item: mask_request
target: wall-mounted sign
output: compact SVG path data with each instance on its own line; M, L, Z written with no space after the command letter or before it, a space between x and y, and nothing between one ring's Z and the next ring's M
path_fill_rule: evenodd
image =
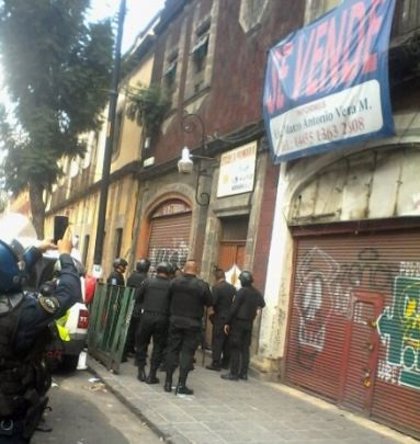
M395 134L389 95L388 70L388 52L390 32L395 4L395 0L346 0L341 5L307 26L291 34L271 49L268 56L264 88L263 105L264 120L275 163L334 149L341 146L377 137L382 137Z
M254 186L255 166L256 162L257 142L253 142L225 153L221 156L219 180L218 182L217 197L221 197L239 194L252 191Z

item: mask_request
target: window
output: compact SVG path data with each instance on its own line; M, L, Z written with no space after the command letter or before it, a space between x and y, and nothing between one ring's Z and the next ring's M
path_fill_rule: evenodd
M120 140L122 132L122 126L123 122L124 112L122 108L120 108L117 112L116 114L114 126L114 133L113 138L112 153L113 157L115 157L119 150L120 144Z
M305 18L306 24L313 21L341 3L342 0L307 0L306 5L306 11Z
M123 230L122 228L118 228L117 230L116 228L115 247L115 252L114 256L115 258L120 257L122 245Z
M208 83L208 71L207 67L209 63L209 48L211 43L210 30L211 20L209 15L206 18L198 22L192 35L190 43L190 54L189 52L190 59L188 71L188 83L187 85L188 95L191 96L203 90Z
M204 69L205 65L206 58L208 50L209 35L207 33L198 37L196 42L192 49L191 54L194 64L195 69L195 73L199 73Z
M163 75L165 82L165 84L169 91L173 92L175 88L177 70L178 58L178 50L173 50L170 54L167 59L166 64Z
M420 27L420 2L417 0L402 0L396 3L396 7L394 25L394 35L401 35L412 31Z
M178 49L174 49L169 51L165 61L163 72L163 89L171 104L171 107L174 108L177 102L176 98L177 90L177 77L179 77L178 68Z
M241 3L239 22L241 26L246 34L260 24L264 13L267 8L269 4L269 0L242 0Z
M90 235L85 235L84 240L83 247L82 262L85 266L87 262L87 255L88 257L90 239Z

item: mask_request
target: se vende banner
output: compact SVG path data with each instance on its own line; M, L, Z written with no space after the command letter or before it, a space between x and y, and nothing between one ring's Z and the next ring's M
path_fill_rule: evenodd
M263 98L263 108L264 120L275 163L322 152L376 137L386 137L395 133L389 94L388 69L388 53L390 33L396 0L345 0L341 5L307 26L291 34L269 50L267 62Z

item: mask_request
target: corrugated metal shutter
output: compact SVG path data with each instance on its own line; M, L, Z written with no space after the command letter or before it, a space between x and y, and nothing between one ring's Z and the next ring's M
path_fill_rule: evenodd
M296 238L296 257L292 290L292 302L286 361L286 379L291 383L305 388L338 403L356 409L416 436L420 436L420 231L397 231L327 235Z
M183 213L172 215L153 218L151 222L151 231L149 241L148 256L151 261L153 267L162 261L168 261L172 263L176 263L179 267L183 266L188 257L189 249L189 240L191 224L191 213Z

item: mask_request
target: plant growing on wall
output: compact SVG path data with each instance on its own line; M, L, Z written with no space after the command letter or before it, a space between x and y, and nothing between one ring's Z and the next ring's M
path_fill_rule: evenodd
M144 131L146 137L152 137L157 133L164 119L165 115L170 108L170 101L164 93L162 89L155 85L147 87L140 85L138 88L129 88L127 93L128 97L127 117L132 121L136 121L139 126L143 127Z

